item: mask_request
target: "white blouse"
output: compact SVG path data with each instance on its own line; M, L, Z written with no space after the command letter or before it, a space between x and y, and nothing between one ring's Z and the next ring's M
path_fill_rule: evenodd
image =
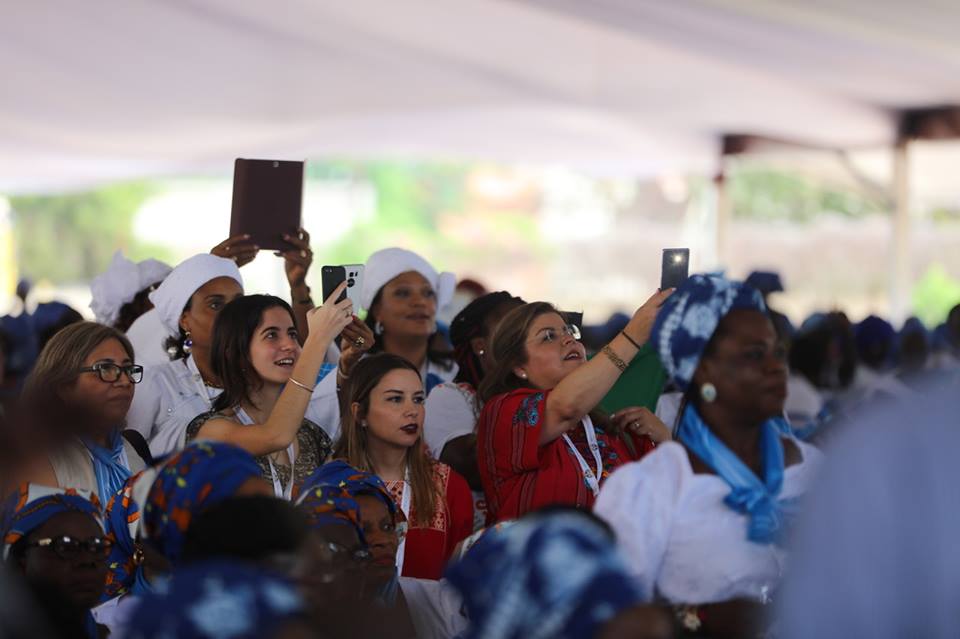
M735 598L763 599L774 590L783 573L786 556L782 548L774 544L759 544L747 540L748 517L729 508L723 500L730 492L730 486L717 475L693 473L686 450L677 442L666 442L640 460L617 469L606 481L594 506L595 513L613 526L631 572L638 580L646 601L663 600L674 603L699 604L726 601ZM810 445L796 441L803 458L802 462L786 468L780 497L784 499L799 497L806 492L822 460L822 454Z
M195 417L211 410L213 402L222 391L205 385L192 355L183 360L176 360L146 369L142 383L136 387L133 402L127 417L127 427L137 430L149 441L152 454L156 457L182 449L185 443L185 429Z
M434 458L439 459L446 444L453 439L474 433L480 411L476 392L466 385L445 382L432 389L425 403L424 439Z

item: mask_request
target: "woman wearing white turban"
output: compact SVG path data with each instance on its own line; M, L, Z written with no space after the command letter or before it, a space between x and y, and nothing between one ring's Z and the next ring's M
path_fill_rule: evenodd
M349 376L353 365L367 353L386 352L406 358L419 369L427 392L440 383L452 381L458 371L452 352L440 348L441 339L437 331L437 312L452 301L456 280L454 274L447 272L440 273L420 255L402 248L387 248L373 253L366 262L360 305L367 310L366 327L351 326L345 333L337 373L329 375L317 386L308 414L312 420L322 425L339 424L340 416L337 389Z

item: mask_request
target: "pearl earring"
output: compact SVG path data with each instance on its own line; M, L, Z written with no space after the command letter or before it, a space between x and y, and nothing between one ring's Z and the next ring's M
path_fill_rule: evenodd
M700 388L700 394L703 400L708 403L711 403L715 401L717 397L717 390L715 386L711 383L708 382L703 384Z
M483 356L485 354L485 350L484 349L480 349L478 352L479 357L480 356Z

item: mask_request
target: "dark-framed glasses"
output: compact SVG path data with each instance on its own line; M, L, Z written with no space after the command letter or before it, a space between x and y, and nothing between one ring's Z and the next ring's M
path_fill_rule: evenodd
M142 381L143 375L143 366L134 364L123 366L108 362L101 362L89 367L79 369L79 372L96 372L102 381L109 383L115 382L119 379L121 374L125 374L132 383L136 384Z
M110 540L102 537L92 537L86 540L82 540L66 535L40 539L28 544L29 547L49 548L63 560L74 560L80 557L81 553L85 553L104 558L108 556L113 544Z

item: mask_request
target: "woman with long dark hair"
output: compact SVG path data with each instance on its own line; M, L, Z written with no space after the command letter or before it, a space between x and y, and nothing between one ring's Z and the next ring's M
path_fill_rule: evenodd
M397 563L402 576L439 580L445 563L459 542L471 533L473 526L472 498L465 480L447 466L432 459L422 444L425 394L417 367L401 357L385 353L364 358L356 366L343 393L342 435L333 456L356 468L373 473L383 480L407 522L407 529L397 554Z
M295 485L308 477L328 456L332 447L330 436L317 424L304 418L313 389L312 380L316 379L329 345L353 319L350 299L333 304L334 296L309 316L310 334L301 350L291 306L279 298L265 295L252 295L238 298L226 305L216 319L211 356L214 374L223 382L224 390L214 403L214 409L195 418L187 428L187 439L210 439L236 444L256 456L268 481L272 482L277 496L291 499ZM342 284L334 295L344 289Z

